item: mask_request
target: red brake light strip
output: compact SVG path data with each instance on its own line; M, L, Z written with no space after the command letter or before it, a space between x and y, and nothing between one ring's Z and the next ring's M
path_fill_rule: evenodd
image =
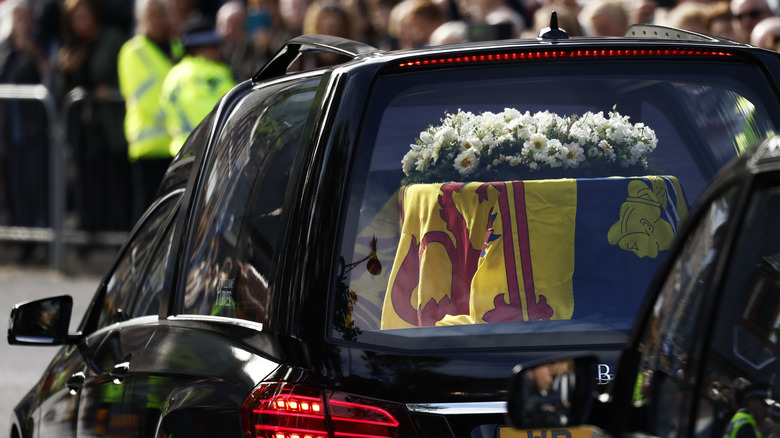
M543 50L472 55L464 55L430 58L401 62L399 67L484 62L526 60L551 59L596 58L637 57L659 57L694 56L727 57L734 56L730 53L716 50L684 49L578 49L574 50Z

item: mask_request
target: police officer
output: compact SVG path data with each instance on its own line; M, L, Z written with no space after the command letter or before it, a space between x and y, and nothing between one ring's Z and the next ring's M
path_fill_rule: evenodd
M136 26L136 35L123 45L118 56L118 69L120 90L126 102L126 113L124 123L125 135L128 142L128 158L131 163L133 190L133 218L137 220L151 202L169 164L172 156L169 149L171 140L165 125L165 112L160 106L160 94L163 82L175 61L181 57L182 51L176 40L171 38L171 25L167 0L136 0L135 6Z
M213 21L203 16L196 16L185 25L179 39L185 51L183 59L171 69L163 83L161 97L161 105L165 108L167 129L172 138L169 151L173 156L177 153L190 133L213 108L220 98L236 84L227 65L221 59L220 44L221 40L215 30Z
M765 384L752 384L745 387L742 392L740 397L741 403L741 408L734 414L729 423L724 434L724 438L761 438L760 425L764 422L769 410L768 401L770 398L769 386Z

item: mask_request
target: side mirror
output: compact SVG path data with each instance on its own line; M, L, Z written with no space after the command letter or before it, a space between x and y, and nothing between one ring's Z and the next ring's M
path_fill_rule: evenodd
M517 365L509 382L507 406L509 420L513 427L520 429L540 429L570 427L584 424L590 415L596 387L598 368L597 357L587 356L529 365Z
M15 305L11 312L8 333L8 343L14 345L60 345L69 343L72 337L68 333L73 303L72 297L65 295L24 302Z

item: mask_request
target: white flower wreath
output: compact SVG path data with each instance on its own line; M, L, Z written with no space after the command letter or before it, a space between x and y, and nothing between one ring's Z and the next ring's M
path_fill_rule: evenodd
M508 108L500 113L484 112L478 115L460 110L454 114L445 113L440 125L430 127L421 133L402 160L403 170L407 177L406 182L436 182L463 179L500 179L548 177L552 175L563 175L562 169L586 169L592 172L632 172L645 173L648 168L648 155L657 147L657 138L653 130L641 123L631 124L628 116L622 116L613 108L606 118L602 112L562 117L552 112L522 113L515 109Z

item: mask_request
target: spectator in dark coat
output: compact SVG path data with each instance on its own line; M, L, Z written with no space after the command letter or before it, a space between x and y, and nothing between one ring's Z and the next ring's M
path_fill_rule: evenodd
M0 156L9 225L23 227L46 227L48 223L48 158L47 115L42 104L33 100L0 100ZM10 6L11 32L0 44L0 83L19 85L40 84L49 64L45 52L34 40L34 18L30 9L22 2ZM16 262L27 263L33 255L35 244L25 242L22 246Z
M74 149L79 179L76 199L81 228L88 231L108 230L123 231L130 228L130 176L126 142L123 129L124 103L118 90L117 56L128 36L116 28L103 24L94 0L66 0L63 10L63 45L60 50L59 65L63 92L68 93L78 87L86 92L86 97L67 114L66 124L70 143Z

